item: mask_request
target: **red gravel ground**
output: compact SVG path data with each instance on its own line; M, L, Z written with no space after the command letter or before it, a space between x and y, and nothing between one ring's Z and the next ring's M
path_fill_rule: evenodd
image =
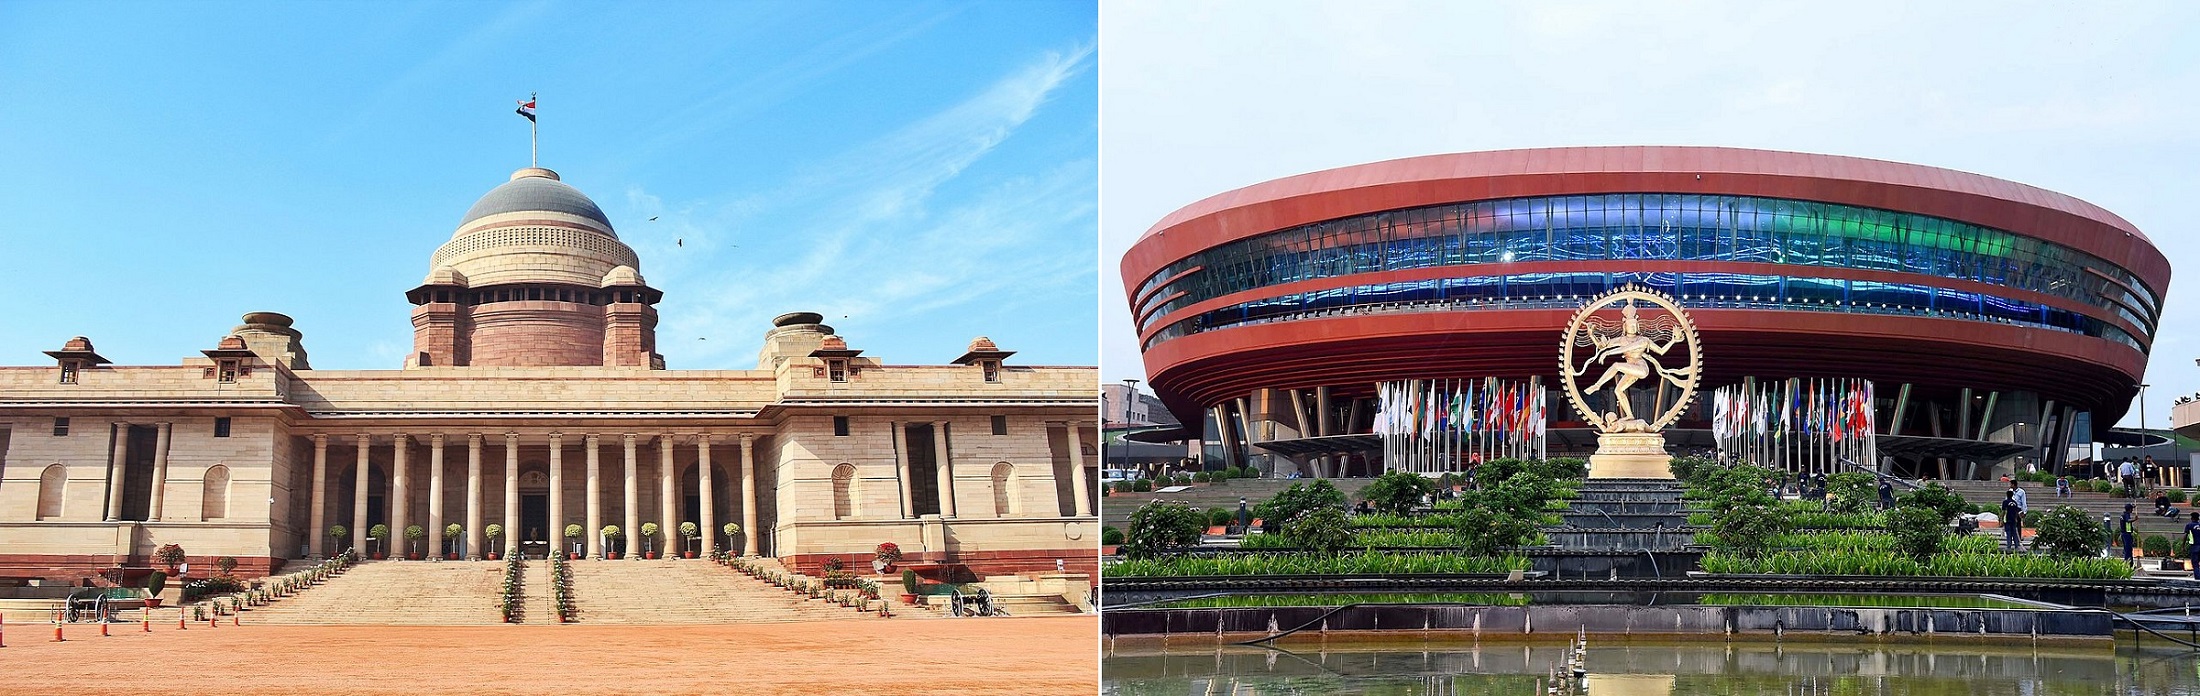
M1064 694L1088 696L1098 691L1098 622L1094 616L902 621L866 620L699 626L581 626L397 627L255 626L177 629L172 622L144 634L138 624L113 624L110 637L100 637L97 625L70 625L63 643L52 643L52 624L7 622L0 654L0 694L401 694L839 694L950 694L957 696Z

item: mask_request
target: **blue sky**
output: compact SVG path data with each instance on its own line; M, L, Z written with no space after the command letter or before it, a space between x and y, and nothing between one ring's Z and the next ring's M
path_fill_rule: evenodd
M2073 195L2114 211L2148 234L2176 268L2148 368L2147 425L2166 428L2172 400L2199 392L2200 246L2186 206L2200 183L2200 4L2186 2L2088 3L1920 2L1767 3L1747 0L1327 3L1286 0L1182 2L1111 0L1103 12L1103 188L1103 380L1145 377L1117 270L1122 254L1154 221L1201 198L1274 178L1366 162L1445 152L1580 145L1715 145L1826 153L1900 161L1980 173ZM2141 410L2133 407L2121 424L2138 425Z
M892 363L942 363L960 354L972 336L987 334L1024 364L1095 365L1097 179L1096 14L1092 2L908 3L285 3L141 3L124 7L0 2L0 244L0 292L15 299L0 329L0 364L36 364L73 334L91 336L104 356L123 364L172 364L211 346L249 310L291 314L317 369L398 368L411 343L407 291L473 200L528 163L528 122L513 113L515 99L540 91L542 163L597 201L641 258L644 277L664 292L658 346L672 368L750 368L772 315L818 310L856 347Z

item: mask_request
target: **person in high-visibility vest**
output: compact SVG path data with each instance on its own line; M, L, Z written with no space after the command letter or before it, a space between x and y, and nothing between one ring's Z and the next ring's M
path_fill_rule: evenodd
M2200 581L2200 512L2193 512L2190 517L2190 522L2184 527L2184 533L2188 548L2188 562L2192 567L2194 578Z

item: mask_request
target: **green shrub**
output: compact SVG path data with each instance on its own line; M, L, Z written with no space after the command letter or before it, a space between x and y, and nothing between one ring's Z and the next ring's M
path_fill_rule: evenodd
M2191 550L2190 543L2185 539L2182 533L2170 539L2171 548L2170 555L2179 558L2189 558Z
M1157 501L1142 506L1132 514L1123 547L1124 554L1133 559L1152 558L1164 552L1197 544L1206 528L1202 514L1187 505Z
M904 569L902 576L902 582L905 594L914 595L918 593L918 589L921 584L920 578L914 570Z
M1338 508L1323 507L1304 514L1282 527L1282 537L1289 544L1305 552L1325 556L1334 556L1355 541L1343 510Z
M1133 491L1142 493L1153 491L1153 484L1151 480L1142 478L1137 480L1133 484Z
M1296 483L1259 505L1254 512L1266 525L1279 528L1303 514L1319 509L1332 507L1340 509L1345 507L1346 497L1326 479L1317 479L1310 484Z
M228 575L232 574L238 564L237 559L231 556L222 556L217 559L215 565L220 574L224 575Z
M1193 473L1192 478L1193 482L1202 484L1211 482L1212 480L1210 473L1205 471L1202 471Z
M1472 507L1458 514L1456 527L1462 550L1471 556L1493 556L1521 545L1537 532L1537 526L1528 519L1511 515L1486 507Z
M1704 471L1718 466L1715 459L1702 457L1682 456L1670 458L1669 463L1669 468L1676 478L1684 482L1692 482Z
M1113 526L1105 526L1102 531L1101 536L1101 543L1106 546L1115 546L1123 543L1124 535L1121 529Z
M1377 510L1394 514L1406 514L1419 505L1425 497L1434 491L1435 487L1430 480L1415 473L1402 471L1394 471L1383 474L1360 491L1360 497Z
M1870 473L1854 471L1835 473L1828 477L1827 485L1828 503L1833 510L1843 512L1857 512L1872 507L1877 498L1876 485L1876 476Z
M2187 492L2181 489L2171 489L2166 495L2172 503L2177 503L2181 504L2188 502L2188 496Z
M168 577L166 573L159 570L154 570L146 578L144 587L150 595L157 596L165 589Z
M1947 525L1932 508L1913 506L1896 508L1886 515L1888 532L1893 536L1895 550L1907 555L1911 558L1922 561L1941 551L1947 534Z
M1207 510L1204 516L1208 526L1230 526L1234 521L1234 514L1231 510L1220 507L1215 507Z
M1721 552L1707 553L1700 565L1706 572L1724 574L1869 575L2025 578L2124 579L2130 577L2130 567L2118 559L2052 557L2032 554L1988 553L1940 553L1923 562L1910 557L1876 552L1836 552L1811 551L1773 553L1760 558L1750 558Z
M2092 516L2084 510L2068 505L2059 505L2029 520L2037 531L2032 547L2057 556L2083 558L2097 556L2107 545L2106 532Z
M1943 525L1953 522L1957 517L1967 512L1971 505L1954 492L1939 483L1935 482L1913 491L1901 494L1897 499L1897 507L1916 507L1932 510L1938 515Z
M1527 558L1519 556L1488 557L1453 554L1419 553L1395 554L1371 551L1323 557L1315 554L1175 555L1150 559L1128 560L1103 567L1103 577L1169 577L1321 574L1330 575L1490 574L1527 569L1532 565Z
M2171 544L2168 537L2161 535L2149 535L2142 541L2141 547L2147 555L2161 557L2171 555Z
M1756 556L1764 553L1774 537L1787 532L1787 522L1778 511L1763 506L1744 506L1733 508L1722 514L1712 526L1711 533L1720 548L1735 551L1745 556Z

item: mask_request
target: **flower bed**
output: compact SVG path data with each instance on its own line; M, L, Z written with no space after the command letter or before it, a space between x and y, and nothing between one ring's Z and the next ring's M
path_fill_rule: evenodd
M509 623L519 623L524 616L522 569L521 554L507 554L504 559L505 567L500 602L503 621Z
M2132 569L2119 559L2071 558L2019 553L1942 552L1924 562L1882 551L1843 551L1781 551L1754 558L1716 552L1705 555L1699 566L1706 572L1717 574L1841 575L1904 577L1921 576L1944 577L2052 578L2083 579L2129 579Z
M571 585L571 565L564 554L551 554L549 557L551 565L553 598L560 623L572 622L576 615Z
M1359 553L1325 557L1304 554L1211 556L1167 556L1153 559L1125 561L1105 566L1103 577L1159 577L1252 575L1445 574L1487 574L1529 569L1530 560L1521 556L1490 557L1425 553L1396 554L1365 551Z

